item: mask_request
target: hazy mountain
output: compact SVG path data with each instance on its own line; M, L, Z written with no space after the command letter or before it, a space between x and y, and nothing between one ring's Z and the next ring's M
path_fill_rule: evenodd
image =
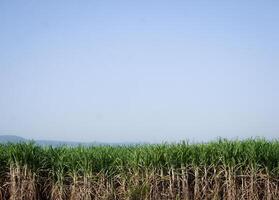
M15 142L22 142L26 141L26 139L15 135L0 135L0 143L5 143L10 142L14 143Z
M77 146L81 145L86 146L91 146L110 145L114 146L121 145L128 145L145 144L143 143L132 143L128 142L122 143L113 143L95 142L90 142L86 143L82 142L62 141L50 140L32 140L21 137L14 135L0 135L0 143L10 143L29 142L33 142L41 146L59 146L64 145L73 146Z
M101 145L104 143L100 143L94 142L90 143L74 142L64 141L46 140L32 140L21 137L14 135L0 135L0 143L11 143L28 142L33 142L39 145L44 146L50 145L53 146L69 145L70 146L87 145Z

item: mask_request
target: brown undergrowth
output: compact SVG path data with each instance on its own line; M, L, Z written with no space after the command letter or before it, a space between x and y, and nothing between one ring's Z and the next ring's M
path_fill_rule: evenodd
M164 200L174 200L178 199L189 200L212 200L210 199L244 200L248 199L255 200L263 199L270 200L275 200L279 199L279 182L278 177L271 176L265 170L257 170L253 168L240 169L224 166L213 166L205 167L189 166L178 169L168 169L170 170L156 169L150 169L143 171L130 170L123 174L116 174L112 177L108 177L103 173L93 175L81 176L67 176L60 184L56 183L52 183L48 180L40 179L26 167L11 167L9 172L5 178L6 182L2 184L0 198L2 200L34 200L39 199L62 200L91 200L104 199L111 200L115 199L140 200L155 200L159 199Z

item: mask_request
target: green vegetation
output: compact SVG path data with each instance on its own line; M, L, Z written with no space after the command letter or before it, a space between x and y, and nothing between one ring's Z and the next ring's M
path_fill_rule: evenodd
M98 199L279 199L279 140L270 141L259 139L255 140L235 141L221 140L204 144L189 144L184 142L177 144L143 145L131 146L98 146L86 147L82 146L76 147L40 147L31 143L9 144L0 144L0 199Z

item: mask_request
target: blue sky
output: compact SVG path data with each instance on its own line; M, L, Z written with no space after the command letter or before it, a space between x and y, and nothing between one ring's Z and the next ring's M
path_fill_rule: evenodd
M64 1L0 1L0 94L0 134L14 134L28 138L43 139L114 142L135 141L157 142L164 141L177 141L185 139L204 141L218 137L234 138L239 137L264 136L268 138L278 138L279 128L279 11L279 2L274 0L260 1L201 1L197 0L173 1L120 1Z

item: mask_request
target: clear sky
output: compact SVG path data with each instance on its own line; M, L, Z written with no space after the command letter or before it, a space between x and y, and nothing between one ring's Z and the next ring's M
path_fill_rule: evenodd
M264 136L270 138L278 138L279 134L279 0L252 1L190 0L181 1L175 0L129 0L125 1L105 0L75 1L65 0L43 1L1 0L0 6L0 134L13 134L29 138L63 140L116 142L137 141L155 142L166 141L177 141L185 139L204 141L218 137L239 137Z

